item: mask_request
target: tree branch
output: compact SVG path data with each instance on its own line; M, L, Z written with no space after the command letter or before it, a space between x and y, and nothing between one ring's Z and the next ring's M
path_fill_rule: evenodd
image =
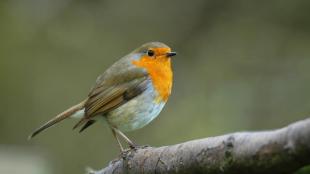
M221 136L190 141L175 145L159 147L147 147L129 151L124 156L124 158L117 159L109 163L107 167L99 171L89 173L98 174L102 174L141 173L206 173L210 174L217 173L237 174L248 173L255 174L291 173L302 167L310 163L310 117L308 119L294 123L284 128L270 131L254 132L248 132L234 133Z

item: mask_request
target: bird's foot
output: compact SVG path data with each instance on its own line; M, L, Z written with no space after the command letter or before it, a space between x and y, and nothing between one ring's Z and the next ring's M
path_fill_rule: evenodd
M122 150L120 154L120 158L125 159L129 156L129 153L133 150L129 148L129 149Z
M135 152L140 149L145 149L151 147L150 145L144 145L130 144L128 149L125 149L121 151L120 156L121 158L125 159L129 156L131 152Z
M140 146L134 143L130 143L132 144L129 144L129 148L132 150L138 149L136 148Z

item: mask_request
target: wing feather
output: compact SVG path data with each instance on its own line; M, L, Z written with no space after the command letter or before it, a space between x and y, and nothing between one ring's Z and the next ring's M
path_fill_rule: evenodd
M74 128L78 127L86 122L90 120L94 117L98 115L103 115L114 109L127 102L133 98L139 95L145 90L147 89L148 83L150 83L150 79L146 76L133 80L125 83L124 83L112 86L112 87L105 88L101 87L97 88L94 88L95 92L92 93L89 97L85 104L85 117L80 120L74 127Z
M124 57L114 64L104 73L97 78L95 85L91 90L85 103L85 116L73 127L75 128L83 124L92 119L98 115L103 115L125 103L135 97L141 94L147 87L150 80L147 73L144 69L133 66L131 62L135 59L135 56L129 55Z

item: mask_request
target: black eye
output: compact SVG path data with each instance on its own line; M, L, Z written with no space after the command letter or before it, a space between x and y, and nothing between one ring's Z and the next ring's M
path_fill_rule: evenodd
M155 55L153 54L155 54L153 50L148 50L147 53L147 55L151 57Z

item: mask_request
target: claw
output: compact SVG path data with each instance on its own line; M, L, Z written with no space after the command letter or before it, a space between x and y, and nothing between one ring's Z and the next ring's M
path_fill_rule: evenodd
M137 151L135 150L144 149L152 146L148 145L138 145L134 144L136 145L130 145L130 147L131 149Z
M120 159L121 157L124 161L126 158L132 150L131 147L130 149L126 149L120 152Z
M132 143L133 144L129 144L130 149L134 149L132 150L139 148L139 145Z

